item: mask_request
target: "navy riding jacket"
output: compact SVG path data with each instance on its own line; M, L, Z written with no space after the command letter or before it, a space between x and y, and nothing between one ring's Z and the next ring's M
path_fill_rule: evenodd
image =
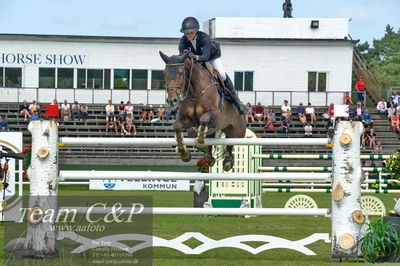
M208 34L198 30L196 38L196 47L193 47L191 42L185 35L181 37L179 44L179 52L181 55L184 54L186 49L190 48L192 53L199 56L199 62L205 62L213 60L217 58L221 57L221 50L219 44L211 40Z

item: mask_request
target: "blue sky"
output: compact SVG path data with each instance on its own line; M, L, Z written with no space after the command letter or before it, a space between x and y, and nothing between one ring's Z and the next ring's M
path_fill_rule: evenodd
M249 0L245 1L229 0L211 0L189 1L167 0L162 1L110 0L0 0L0 9L2 14L0 20L0 33L47 34L70 35L130 36L139 37L180 37L179 31L182 20L187 16L195 16L202 22L214 17L282 17L281 7L284 0ZM371 42L373 38L381 38L384 33L385 26L389 24L398 30L400 26L400 0L292 0L294 9L293 13L294 17L305 18L323 18L340 17L351 18L350 27L350 33L353 38Z

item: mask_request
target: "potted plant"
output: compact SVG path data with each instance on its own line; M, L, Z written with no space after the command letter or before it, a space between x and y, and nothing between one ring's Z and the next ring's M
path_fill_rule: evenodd
M396 231L395 224L390 222L386 222L381 218L375 222L371 222L368 226L368 229L364 236L360 239L359 244L360 250L364 259L369 262L400 262L400 237Z

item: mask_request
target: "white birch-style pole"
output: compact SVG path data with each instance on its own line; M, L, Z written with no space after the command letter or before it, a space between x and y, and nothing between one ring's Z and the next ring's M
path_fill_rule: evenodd
M332 259L335 260L353 255L357 255L357 242L360 237L360 230L365 220L361 207L361 187L363 176L360 161L360 137L365 130L361 122L340 121L336 125L333 143L333 151L332 194Z
M58 126L56 121L50 120L44 120L40 121L31 121L28 128L32 136L32 151L31 164L28 170L28 176L30 180L30 191L28 221L28 230L25 242L25 250L28 255L38 257L53 257L57 256L56 241L57 230L55 230L56 226L55 215L50 216L53 218L42 220L44 214L57 213L58 203L57 204L58 182Z

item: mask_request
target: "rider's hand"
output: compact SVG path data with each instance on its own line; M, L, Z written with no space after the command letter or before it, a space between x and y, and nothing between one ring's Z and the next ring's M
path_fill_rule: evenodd
M198 61L199 60L199 56L197 55L195 55L194 58L195 61Z

